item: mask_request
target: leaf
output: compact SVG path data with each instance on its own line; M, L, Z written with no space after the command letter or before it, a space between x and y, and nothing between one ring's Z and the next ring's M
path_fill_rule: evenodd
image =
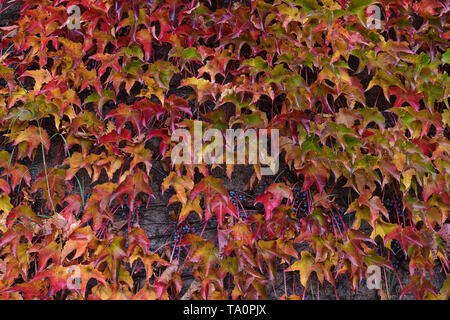
M178 198L181 202L181 203L185 205L187 201L186 192L186 190L190 190L194 187L194 183L190 177L186 176L182 177L178 176L175 172L170 172L169 176L167 176L164 180L162 184L162 192L164 193L168 188L172 187L174 188Z
M14 139L13 145L18 145L19 149L19 158L23 158L23 154L26 154L31 160L32 156L32 152L42 143L46 152L50 149L50 142L49 137L46 131L35 126L29 126L24 130L20 131L20 132Z
M156 263L162 266L168 266L170 263L163 259L156 253L145 253L140 249L135 249L132 255L131 254L129 260L132 265L137 259L141 260L144 265L146 272L146 279L147 281L152 277L153 273L153 264Z
M307 251L302 251L301 254L301 259L295 262L287 269L285 270L290 271L299 271L300 273L300 281L304 288L307 288L307 283L310 275L312 271L312 268L315 262L315 260L313 256Z
M2 190L5 194L9 194L11 191L11 189L9 185L6 180L2 179L0 179L0 190Z
M201 282L195 279L191 282L191 283L188 289L185 293L180 299L181 300L191 300L193 293L198 292L201 290Z
M203 219L202 215L203 211L200 205L200 199L197 198L193 200L194 201L189 200L184 204L181 210L180 214L178 218L178 224L181 224L187 217L191 211L195 211L198 215L201 221Z
M61 261L64 261L70 253L72 253L75 249L75 252L71 260L75 260L81 257L85 253L87 248L91 245L91 241L96 237L93 231L88 225L84 227L76 228L70 235L63 248L61 252Z
M202 58L201 56L196 49L197 48L192 47L190 48L183 49L182 56L184 58L188 60L202 60Z
M50 283L49 294L51 297L55 294L60 290L66 289L68 287L70 274L68 268L58 265L54 265L36 274L33 279L32 282L42 279L48 279Z
M426 279L423 278L416 275L412 275L411 278L411 282L403 288L403 289L400 295L400 299L408 293L412 293L415 297L417 300L421 300L425 298L426 297L426 293L430 293L431 294L435 297L437 297L437 294L430 280Z
M0 196L0 210L4 212L3 213L5 216L9 215L13 207L13 206L10 202L11 198L7 195L3 194L1 195Z
M121 51L129 58L136 57L142 60L144 58L144 54L139 46L135 45L134 46L121 48Z
M16 292L22 292L25 300L40 299L44 299L47 294L48 294L46 288L47 285L44 280L36 280L38 281L26 282L17 284L13 286L10 290Z
M182 80L181 82L181 86L189 86L193 88L196 94L197 98L197 102L200 104L204 102L208 98L214 100L216 99L217 88L215 83L205 79L201 78L190 77Z
M118 131L114 130L106 134L101 136L97 141L101 144L105 144L112 143L119 144L120 142L125 140L130 142L134 141L132 139L131 132L127 129L123 129L120 134Z
M442 55L442 62L447 63L450 59L450 49L446 49L448 50Z
M450 246L450 223L444 223L438 233L447 243L448 246Z
M167 148L170 143L171 136L169 136L168 131L167 129L156 129L158 130L153 130L146 136L145 141L149 140L154 137L158 137L162 139L160 146L160 154L163 158L165 156Z
M132 155L133 159L131 163L130 164L130 171L134 171L132 170L140 163L144 163L144 164L146 168L146 174L149 175L152 167L151 158L152 160L152 152L148 149L145 148L145 145L146 144L142 143L134 146L128 146L122 149L124 151Z
M205 201L205 220L208 221L211 217L213 212L216 214L218 222L220 226L222 225L226 214L227 213L237 218L238 216L236 211L236 207L233 205L231 200L226 189L223 184L222 180L209 175L209 176L203 178L199 183L194 186L189 195L190 200L193 201L198 198L199 200L200 193L203 193Z
M179 272L177 264L173 264L168 266L157 280L155 280L154 285L157 296L160 298L162 297L165 290L167 290L168 286L172 283L176 284L175 285L176 292L179 293L181 290L181 279L178 273Z
M130 256L131 254L134 250L136 246L138 246L142 249L145 254L149 251L150 242L146 233L144 229L137 227L132 227L129 233L129 238L128 240L129 244L127 252L127 256Z
M257 58L253 58L245 60L242 64L242 66L250 66L251 68L251 74L254 75L255 75L260 72L265 71L269 71L269 63L261 57L259 56L255 57Z
M412 230L411 226L402 228L398 227L390 232L384 238L385 243L392 239L396 239L400 244L406 256L408 251L409 247L415 245L419 247L423 247L423 241L419 235L416 231Z
M33 248L32 247L29 251L30 253L35 252L39 253L38 254L38 261L39 263L38 272L42 272L47 266L47 264L50 259L52 260L52 264L59 265L60 263L60 258L61 254L60 247L55 241L53 241L48 244L47 245L40 248L39 247Z
M311 162L300 169L296 169L296 173L302 173L304 177L303 188L302 186L302 191L306 191L310 188L312 184L316 185L320 193L322 193L325 187L326 183L326 179L328 178L329 172L327 168L321 163L315 163Z
M139 60L133 59L135 60L128 61L123 69L124 72L132 74L138 74L139 72L140 67L143 66L143 62ZM134 85L134 80L135 79L131 80L129 89L127 89L127 92L129 92L132 86L133 83Z
M379 220L376 220L374 229L370 237L373 239L375 239L377 235L380 235L382 239L386 239L386 235L387 235L391 233L396 229L397 229L398 225L382 221L383 220L377 219Z
M129 208L134 211L135 207L135 202L138 194L143 193L147 194L149 197L153 196L152 189L147 176L142 170L138 169L133 171L133 175L129 172L124 173L121 178L117 190L112 194L111 201L119 196L123 199L126 194L129 202ZM125 180L122 178L126 176ZM123 203L123 200L120 202Z
M192 234L188 234L185 238L185 242L192 245L192 254L189 258L189 261L194 262L200 262L204 265L205 272L204 274L206 278L210 273L211 275L213 265L219 261L217 255L218 255L217 248L213 243L198 236Z
M183 116L188 115L192 116L192 112L188 102L184 99L176 96L173 94L168 97L165 101L163 107L168 113L170 118L170 129L175 132L175 123L180 122Z
M255 199L255 203L263 203L265 210L265 219L268 220L271 218L273 210L280 205L284 198L289 198L291 191L287 185L283 183L274 183L269 186L264 192L264 193L260 195Z
M364 9L375 2L374 0L351 0L348 5L348 6L347 10L353 13L357 13Z
M370 89L374 86L376 85L380 86L383 90L384 96L387 101L389 101L389 94L390 88L395 86L404 91L405 91L404 86L398 77L394 74L389 74L383 70L379 69L378 68L375 74L375 75L370 82L367 88L366 87L366 91Z
M450 277L447 273L447 277L440 291L439 295L439 299L444 300L448 300L450 293Z
M9 213L4 210L7 213L6 224L8 228L12 228L12 227L18 218L23 223L28 224L32 222L36 224L41 222L41 219L37 216L35 214L30 207L24 205L20 205L13 208L12 209ZM2 208L0 205L0 210L2 210Z
M180 71L177 67L167 61L159 60L150 65L148 72L156 81L158 85L159 86L167 90L169 89L169 83L174 74L180 72Z
M70 168L67 169L66 174L66 180L71 180L77 173L77 172L83 168L88 172L89 177L92 177L92 165L100 156L96 154L91 154L85 158L80 152L74 152L70 157L64 160L63 164L69 164Z
M118 131L119 135L124 125L126 122L130 122L140 135L143 128L147 128L150 121L155 118L159 118L164 112L161 105L157 103L153 102L146 98L137 101L131 106L123 104L119 104L118 108L114 109L109 112L105 118L105 120L112 118L116 120L117 133Z
M320 7L317 2L316 0L296 0L295 2L296 4L301 6L305 12L306 13L310 12L311 11L320 9Z
M78 270L76 269L79 268L80 280L80 289L78 290L83 297L85 296L88 282L92 279L94 279L105 286L107 286L106 278L103 273L96 269L92 266L84 265L74 265L70 267L74 270Z
M96 231L100 229L104 220L112 220L111 212L109 210L108 205L112 200L113 192L116 188L116 184L109 182L108 183L100 184L95 186L92 192L92 195L86 203L85 206L85 211L81 219L81 223L89 222L90 219L93 219L93 230Z
M349 128L353 127L355 125L355 121L362 121L362 117L356 110L352 110L341 108L337 114L336 112L336 123L338 124L342 124Z
M203 193L207 196L209 196L217 194L222 194L222 195L227 193L226 189L223 185L223 183L221 179L213 177L214 176L208 176L203 178L200 182L201 183L196 184L190 194L190 200L196 199L199 193Z
M11 68L5 67L2 62L2 64L0 64L0 76L1 78L6 80L8 85L9 91L9 93L13 93L12 92L16 86L15 78L15 74L13 69Z
M84 102L87 104L93 102L96 107L97 112L100 116L103 112L103 105L110 100L116 101L115 100L115 95L113 91L112 90L108 90L102 89L100 94L96 91L95 91L86 98Z
M32 192L36 192L38 190L42 188L43 196L46 200L46 206L49 210L54 211L54 207L58 204L62 204L63 199L66 193L65 184L66 186L65 177L65 169L53 169L47 172L46 173L44 169L36 178L34 183L32 187Z
M25 71L22 75L22 77L28 76L33 78L35 80L34 91L37 92L41 90L42 86L43 83L47 83L51 81L53 78L49 71L44 69L39 69L41 70L29 70Z
M363 199L368 196L370 197L371 196L371 192L366 189L366 193L365 194L360 196L358 200L359 204L359 206L365 205L369 207L370 213L370 225L374 225L375 220L377 220L380 212L381 213L387 218L385 219L389 219L389 215L387 210L378 196L374 196L367 200L367 198Z

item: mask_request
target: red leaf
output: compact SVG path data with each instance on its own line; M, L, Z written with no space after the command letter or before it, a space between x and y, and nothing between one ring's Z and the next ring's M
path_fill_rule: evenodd
M135 201L139 193L146 193L149 197L153 195L152 191L148 178L142 170L136 169L132 174L128 174L124 180L120 183L116 191L111 197L111 201L120 196L123 204L123 196L127 195L129 203L129 208L134 211L135 205Z
M280 205L283 199L290 197L290 188L283 183L275 183L270 186L265 190L263 194L259 195L255 200L255 204L258 203L262 203L265 208L265 219L268 220L271 218L273 210Z

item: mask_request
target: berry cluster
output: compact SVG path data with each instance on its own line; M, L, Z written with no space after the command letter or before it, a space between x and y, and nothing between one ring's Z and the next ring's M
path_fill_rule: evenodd
M246 219L246 213L242 210L242 203L247 200L247 198L245 194L230 190L229 193L229 195L233 204L236 208L239 213L240 218L242 219Z
M334 212L331 218L331 223L334 225L330 226L330 229L333 229L333 227L341 233L345 231L344 222L343 224L342 216L346 209L341 207L339 210L339 214Z
M390 222L402 224L402 222L406 222L406 216L404 216L405 211L402 207L402 200L400 196L396 195L392 196L394 197L389 197L384 199L384 204L388 212L390 218Z
M135 224L137 220L137 213L133 212L131 212L131 218L130 216L130 212L126 210L121 210L118 214L120 218L120 220L126 220L130 219L130 224L131 226Z
M301 216L302 215L307 215L308 211L308 204L307 193L305 192L301 192L301 188L297 186L293 188L293 202L292 207L293 205L293 211L297 213L299 212Z
M384 112L383 114L385 118L385 127L386 129L391 128L395 126L397 121L396 118L396 117L393 113L389 112Z
M287 287L287 294L290 295L300 295L300 294L302 291L300 287L300 278L298 273L294 273L292 281L293 281L293 287Z
M236 198L236 192L231 190L228 192L230 197L233 204L236 208L239 208Z
M172 240L171 246L172 250L175 250L173 256L174 258L178 258L180 255L184 250L184 248L180 246L178 246L179 243L182 239L185 234L190 233L194 233L196 232L195 228L190 226L187 224L182 224L184 225L175 228ZM178 247L175 249L173 248Z
M261 184L264 188L265 189L270 186L270 184L267 180L263 180L261 183Z
M405 262L405 258L401 247L398 241L394 239L393 239L391 243L391 249L392 251L390 255L390 260L395 268L395 269L399 269L400 266Z

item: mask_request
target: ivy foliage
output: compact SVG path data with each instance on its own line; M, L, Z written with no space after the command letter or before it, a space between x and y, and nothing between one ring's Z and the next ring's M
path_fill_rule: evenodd
M449 223L449 45L448 4L444 1L356 0L346 1L322 0L226 1L218 6L215 1L81 0L23 0L18 20L1 29L0 94L0 297L7 299L177 299L183 287L182 273L188 272L195 278L188 295L197 299L268 299L271 283L280 278L280 269L299 274L298 292L284 293L282 298L301 298L313 276L334 286L337 276L347 274L355 290L371 264L396 271L392 256L401 253L411 276L410 283L403 288L402 295L411 293L418 299L448 299L449 277L442 288L434 288L428 279L436 265L448 270ZM234 127L279 130L283 159L298 181L273 182L254 201L263 205L264 211L240 215L241 209L224 185L224 180L212 175L213 168L205 164L166 166L167 174L161 184L162 191L173 190L170 202L179 205L174 218L184 235L174 237L173 251L150 247L149 237L132 217L153 201L154 161L169 163L175 144L170 135L178 128L192 128L194 120L201 120L204 127L224 130ZM217 220L217 242L189 228L184 228L192 211L204 223ZM124 205L128 210L128 223L123 229L116 226L115 211ZM381 14L379 28L370 28L368 8L375 5ZM80 29L69 27L73 4L80 8ZM262 180L260 165L254 164L252 182ZM145 273L143 282L136 282L137 269ZM348 190L349 197L338 195L338 188ZM160 142L156 151L149 146L156 138ZM230 178L235 167L227 164L226 171ZM88 176L89 191L80 176Z

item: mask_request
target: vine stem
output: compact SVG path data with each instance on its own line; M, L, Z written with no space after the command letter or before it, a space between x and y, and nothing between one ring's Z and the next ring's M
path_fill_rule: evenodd
M49 183L47 168L45 153L45 151L42 134L41 127L39 121L36 120L37 124L38 122L38 127L41 143L41 148L43 161L44 167L44 171L46 179L47 190L52 209L54 213L56 212L55 208L51 195Z
M383 267L384 275L385 280L386 292L388 296L389 301L390 299L390 294L388 286L386 273L386 269L387 268Z

